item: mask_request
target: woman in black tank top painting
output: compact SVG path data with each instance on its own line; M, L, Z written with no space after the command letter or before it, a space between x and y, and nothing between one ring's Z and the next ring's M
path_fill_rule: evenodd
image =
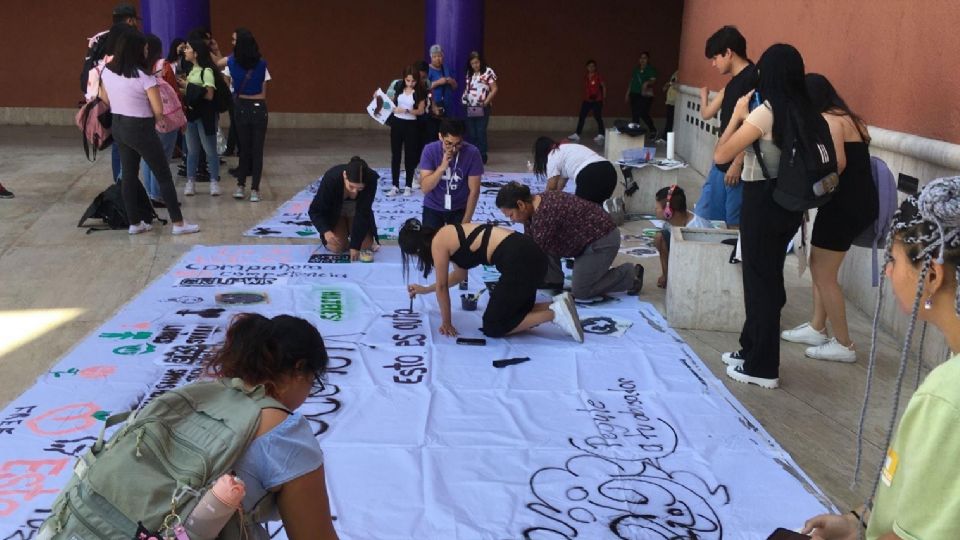
M812 233L811 244L810 267L813 280L814 308L810 321L780 334L784 340L808 345L806 356L814 359L844 362L856 362L856 352L848 331L843 294L837 279L840 267L855 238L878 218L878 193L872 175L868 146L870 137L865 124L846 104L829 81L822 75L811 73L805 79L808 93L813 104L828 122L836 151L840 180L838 189L829 202L818 209ZM827 333L828 319L833 332L832 339Z
M579 342L583 342L583 331L571 296L567 293L555 296L552 302L536 302L537 286L546 270L546 256L531 238L508 229L488 224L454 224L435 229L424 227L418 219L414 218L405 222L398 235L398 242L402 252L405 281L409 281L409 268L414 262L425 278L436 268L436 283L426 286L410 283L408 290L411 298L419 294L436 293L441 315L440 334L447 336L458 336L458 330L453 326L449 289L465 279L468 270L482 264L495 266L501 275L496 287L491 289L489 301L483 316L483 333L489 337L502 337L527 330L551 320ZM453 271L448 267L453 263Z

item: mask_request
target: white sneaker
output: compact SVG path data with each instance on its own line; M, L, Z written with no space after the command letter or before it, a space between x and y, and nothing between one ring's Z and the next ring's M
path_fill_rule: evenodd
M260 202L261 199L258 190L252 190L249 199L250 202Z
M199 232L200 228L198 224L193 224L185 222L184 221L183 225L174 225L172 228L172 235L180 235L191 234Z
M554 297L553 301L550 306L555 316L553 322L555 323L568 333L579 343L583 343L584 339L584 334L577 311L570 293L563 293Z
M233 198L238 199L243 199L245 196L245 188L242 186L237 186L233 194Z
M766 389L776 389L779 385L779 378L769 378L757 377L746 374L743 370L741 366L734 366L732 365L727 367L726 373L728 377L736 381L747 384L753 384Z
M576 133L573 133L567 137L568 140L573 141L578 141L580 140L580 136Z
M780 337L784 340L789 342L805 344L813 346L818 346L828 342L829 338L825 331L821 332L814 329L808 322L791 329L782 332Z
M733 352L726 352L722 354L721 359L724 364L728 366L737 367L742 366L744 362L741 351L737 351Z
M188 179L185 186L184 191L184 196L191 196L195 195L195 181Z
M142 221L136 225L130 225L128 229L128 234L135 235L152 230L152 225Z
M842 345L834 337L828 341L820 345L807 348L805 352L806 356L814 359L840 362L851 363L856 362L856 352L852 345L848 347Z
M601 143L603 142L605 138L603 134L598 134L593 140L597 143Z
M210 180L210 195L213 196L219 196L221 193L219 185L219 181L214 180Z
M399 193L399 189L395 186L393 186L386 194L386 196L391 197L396 197Z
M403 190L403 196L405 197L409 197L412 195L412 191L410 187L405 187Z

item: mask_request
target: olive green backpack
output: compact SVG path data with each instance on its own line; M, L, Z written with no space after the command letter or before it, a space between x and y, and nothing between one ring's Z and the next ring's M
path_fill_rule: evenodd
M114 415L107 420L98 440L76 463L73 476L55 501L52 512L39 531L38 540L92 540L96 539L129 540L133 538L141 521L150 532L168 530L185 520L201 497L217 478L227 473L248 447L258 428L261 410L265 408L287 409L266 394L262 385L248 390L239 378L194 383L164 393L139 411ZM219 537L239 536L241 527L248 527L249 519L242 524L235 514ZM104 444L104 431L125 420L125 424Z

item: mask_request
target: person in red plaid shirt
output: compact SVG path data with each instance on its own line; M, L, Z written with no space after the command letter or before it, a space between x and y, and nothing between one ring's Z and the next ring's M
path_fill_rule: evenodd
M574 195L557 191L550 191L535 195L531 194L529 187L516 182L510 182L500 189L496 199L497 207L513 222L526 224L527 231L546 254L575 259L572 283L572 293L575 298L587 299L611 293L624 291L632 295L638 295L642 287L643 267L639 264L624 263L616 267L610 268L619 250L621 241L620 232L608 214L598 205Z

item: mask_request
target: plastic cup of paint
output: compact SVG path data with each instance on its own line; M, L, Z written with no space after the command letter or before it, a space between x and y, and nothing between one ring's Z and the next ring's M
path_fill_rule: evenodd
M359 260L364 263L371 263L374 259L372 250L361 250L359 256Z

